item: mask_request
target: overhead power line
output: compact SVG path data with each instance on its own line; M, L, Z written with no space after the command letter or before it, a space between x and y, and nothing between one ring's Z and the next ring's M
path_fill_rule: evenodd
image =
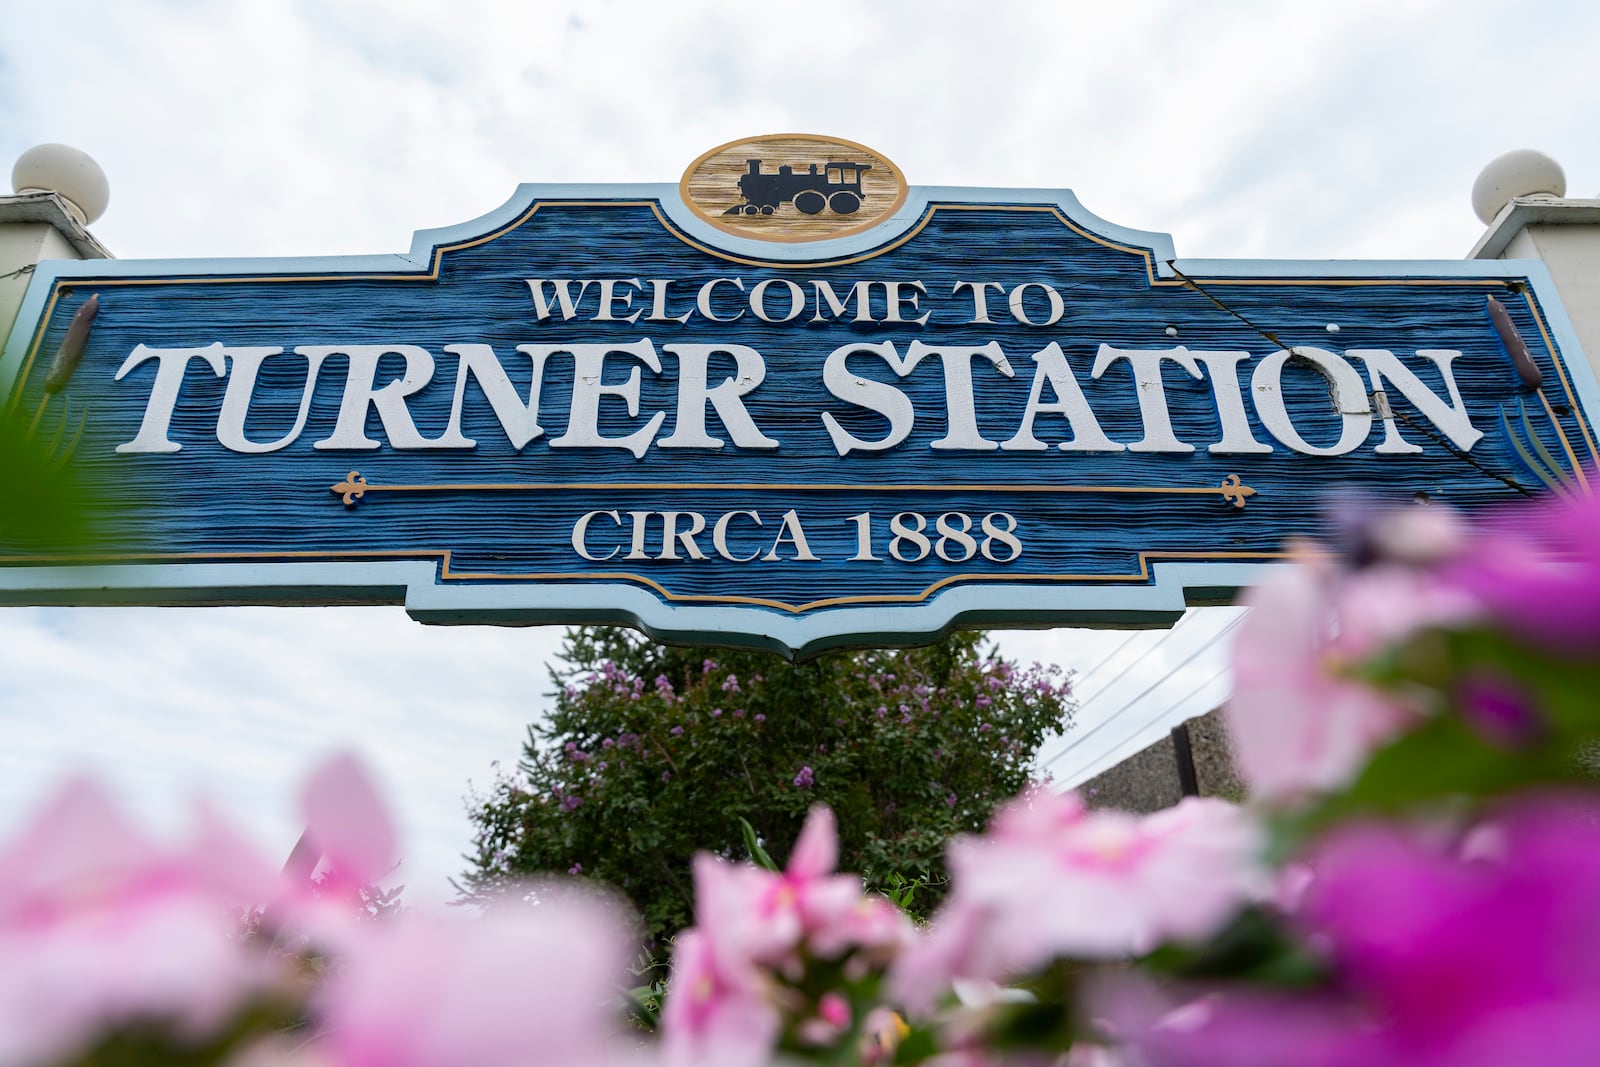
M1075 749L1144 698L1169 681L1177 672L1214 646L1243 621L1245 614L1241 613L1182 660L1160 678L1076 739L1043 764L1041 768L1047 768Z

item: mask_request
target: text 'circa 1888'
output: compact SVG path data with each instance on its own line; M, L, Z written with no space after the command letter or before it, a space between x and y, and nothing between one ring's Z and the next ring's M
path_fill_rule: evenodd
M1432 500L1470 509L1584 480L1595 458L1590 379L1542 272L1513 262L1313 264L1179 261L1163 236L1120 229L1085 212L1070 195L911 189L884 157L852 143L785 134L713 150L675 186L525 187L492 217L420 238L410 257L261 263L60 263L39 271L2 365L12 408L45 430L72 422L67 461L106 476L106 548L92 559L97 580L132 600L186 597L301 602L398 599L427 621L625 621L664 636L765 645L794 655L856 641L913 640L961 623L1157 622L1246 582L1293 538L1323 529L1322 490L1351 485L1394 507ZM83 561L12 545L0 570L0 594L13 601L70 601L86 580ZM75 313L94 297L99 309L79 367L46 389L52 357ZM1494 316L1524 339L1538 374L1518 373Z

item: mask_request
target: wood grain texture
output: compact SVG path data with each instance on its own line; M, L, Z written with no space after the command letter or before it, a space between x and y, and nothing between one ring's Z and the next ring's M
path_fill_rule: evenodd
M852 361L852 370L903 389L917 410L910 438L888 451L837 456L820 417L825 410L863 438L882 435L884 419L831 397L821 385L822 364L836 347L853 343L1001 344L1017 374L1010 379L975 361L976 422L990 439L1010 438L1028 398L1034 352L1054 341L1064 350L1107 435L1123 443L1143 435L1136 389L1124 363L1094 381L1089 373L1098 345L1251 352L1243 372L1273 351L1263 337L1192 289L1151 285L1143 259L1072 231L1049 213L995 207L936 213L915 238L865 262L833 267L733 267L666 232L648 205L595 202L547 207L498 239L446 253L437 279L116 283L79 278L63 284L43 337L52 352L85 299L98 292L102 305L80 367L62 394L92 412L76 461L104 472L116 493L100 505L117 558L368 558L379 553L450 559L439 580L468 584L565 581L619 574L664 597L820 611L842 602L903 602L974 579L1146 584L1149 558L1270 559L1290 537L1325 533L1331 492L1352 485L1381 500L1406 504L1418 493L1471 511L1516 497L1501 478L1535 485L1499 429L1499 405L1516 402L1518 380L1485 313L1482 280L1233 279L1220 294L1232 310L1293 345L1398 351L1435 391L1442 383L1417 349L1460 349L1454 376L1482 439L1464 459L1402 427L1420 455L1375 456L1382 424L1349 456L1209 454L1220 433L1210 384L1173 370L1164 379L1173 428L1194 453L939 452L929 445L945 433L943 378L934 359L900 380L879 360ZM516 345L647 339L662 353L660 375L642 369L639 415L612 397L601 403L601 432L620 437L663 410L662 437L673 429L679 371L664 346L685 341L749 344L765 358L766 382L743 398L754 424L782 444L778 450L557 450L548 445L566 429L573 361L557 355L547 370L540 409L545 435L516 451L477 386L469 383L463 430L479 443L473 451L316 451L337 420L347 361L334 356L323 366L303 435L283 451L249 457L224 450L215 432L226 381L191 363L171 425L179 453L118 455L114 448L137 435L155 364L112 378L134 346L268 345L286 350L264 362L246 428L256 440L276 439L293 422L307 368L295 345L420 344L437 360L433 382L407 401L421 434L436 438L449 419L457 368L445 345L489 343L525 397L531 372ZM826 280L842 293L861 278L917 280L926 288L929 323L761 322L748 313L732 324L593 322L593 287L573 322L535 319L525 278L672 278L674 313L692 308L696 286L732 274L750 288L763 279ZM689 559L588 563L574 555L569 536L578 515L594 510L758 512L764 524L737 526L738 552L767 548L784 511L797 510L817 561ZM1015 562L854 562L858 513L1015 514L1025 550ZM1591 463L1589 426L1554 365L1533 300L1506 302L1544 371L1554 416L1534 423L1549 452ZM1047 328L1019 324L994 300L991 323L970 323L971 298L952 296L957 281L1048 282L1066 298L1063 319ZM328 489L354 468L372 483L600 483L617 489L372 495L350 508ZM1214 486L1233 473L1258 492L1242 510L1215 496L1036 494L1028 486ZM1307 439L1327 444L1338 432L1322 380L1310 372L1284 375L1288 408ZM797 492L748 486L814 483L949 485L946 489ZM22 382L24 412L39 404L46 359ZM1051 445L1070 436L1060 416L1042 416L1034 432ZM963 491L961 484L1018 485L1018 493ZM696 489L640 490L633 483L689 483ZM597 527L599 552L627 539ZM401 360L385 357L378 384L399 373ZM3 549L12 561L37 561L41 554ZM714 357L713 383L734 366ZM377 415L369 413L368 435L383 438ZM727 437L714 414L707 417L713 436ZM1255 438L1272 440L1252 411Z

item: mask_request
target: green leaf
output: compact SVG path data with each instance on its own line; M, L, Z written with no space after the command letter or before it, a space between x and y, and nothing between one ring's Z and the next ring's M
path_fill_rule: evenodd
M747 851L754 862L758 865L770 871L776 872L780 869L760 843L753 827L745 818L739 816L738 821L741 827Z
M1242 911L1226 926L1205 942L1198 944L1168 944L1147 955L1142 962L1147 968L1189 980L1235 979L1281 987L1300 988L1315 987L1327 979L1326 964L1296 941L1272 914L1260 908L1251 907Z

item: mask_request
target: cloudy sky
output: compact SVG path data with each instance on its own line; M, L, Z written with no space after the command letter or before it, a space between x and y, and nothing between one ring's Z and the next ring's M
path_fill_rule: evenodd
M500 205L520 180L673 180L705 149L747 135L796 130L844 137L882 150L917 184L1071 188L1090 210L1118 224L1171 233L1183 258L1449 258L1462 256L1481 232L1467 201L1473 179L1486 161L1511 148L1539 147L1564 164L1574 196L1600 191L1600 6L1582 2L1096 3L1040 2L621 3L122 0L118 2L0 0L0 164L37 142L62 141L88 150L111 176L112 205L93 232L122 259L404 252L414 230L464 222ZM5 610L0 620L0 835L16 823L24 801L70 767L109 773L148 817L170 825L188 788L215 792L279 854L294 841L293 788L311 758L346 745L365 752L400 807L409 844L401 877L420 899L443 899L469 835L461 801L468 779L486 780L492 760L514 761L526 722L542 708L557 631L422 628L397 609ZM1136 749L1141 738L1225 693L1223 614L1191 620L1170 636L1058 630L1006 636L1007 653L1079 668L1086 702L1073 750L1052 765L1059 778Z

